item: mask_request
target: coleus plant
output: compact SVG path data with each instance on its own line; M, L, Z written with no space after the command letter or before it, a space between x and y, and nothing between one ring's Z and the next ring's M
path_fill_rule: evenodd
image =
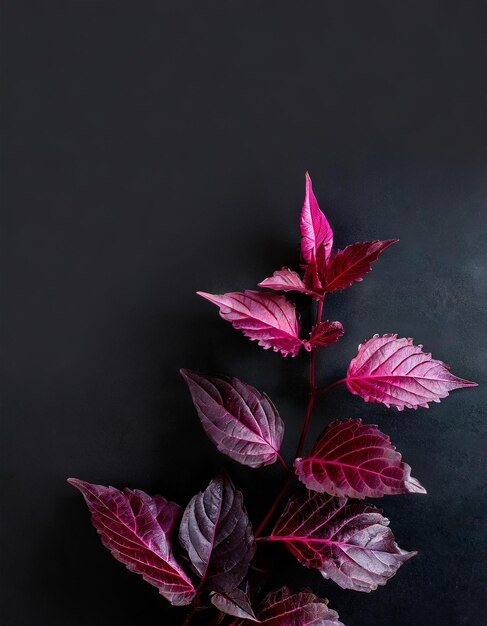
M68 481L81 491L91 512L93 525L114 557L153 586L173 605L193 605L183 624L194 622L238 626L254 622L271 626L343 626L336 612L328 607L328 601L309 590L292 590L287 587L265 593L265 585L252 561L259 542L279 542L301 563L346 589L369 592L386 583L415 552L402 550L396 543L388 521L378 508L362 501L366 498L407 493L427 493L384 432L357 417L330 423L304 457L303 450L317 394L343 382L350 391L370 403L379 403L399 409L425 407L446 397L452 390L476 384L453 375L444 363L434 359L410 338L401 338L394 334L375 335L360 345L356 356L351 360L346 376L325 388L316 387L315 368L318 349L338 341L344 332L341 322L322 319L325 295L361 281L384 250L398 241L394 239L353 244L334 252L332 228L318 205L308 173L300 222L301 240L301 273L284 267L258 284L266 291L251 290L221 294L197 293L218 306L221 317L265 349L296 357L302 348L310 353L310 395L292 469L280 453L285 425L269 396L235 377L208 375L181 369L205 433L222 453L241 464L256 468L280 462L286 475L281 490L254 531L243 503L243 496L224 472L211 481L205 490L195 495L185 509L159 495L149 496L144 491L101 486L74 479ZM308 337L302 339L295 304L278 292L302 292L316 302L316 320ZM262 535L288 492L294 475L299 488L292 494L268 534Z

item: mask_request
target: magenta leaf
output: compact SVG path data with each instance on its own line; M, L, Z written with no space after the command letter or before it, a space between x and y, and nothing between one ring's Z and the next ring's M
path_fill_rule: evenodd
M312 261L313 256L319 266L321 257L326 264L330 256L333 243L333 231L325 216L320 209L316 198L313 192L311 178L306 172L305 200L302 209L300 222L301 236L301 252L302 260L307 264Z
M255 545L251 525L243 505L242 493L236 489L230 479L225 476L220 476L210 482L206 490L194 496L184 511L180 527L179 538L201 580L200 587L204 582L205 588L222 593L234 590L247 574L248 566L255 550Z
M217 593L212 594L210 598L213 605L221 611L229 615L256 622L258 621L253 611L248 594L243 590L238 588L225 594Z
M461 379L451 373L448 366L439 360L432 359L431 354L422 352L422 345L414 346L412 338L398 338L396 334L387 334L383 336L376 335L359 346L357 355L350 363L346 380L347 386L352 393L360 396L367 402L383 403L388 407L392 405L401 410L406 408L428 407L428 402L438 402L452 391L459 388L477 386L476 383Z
M381 252L394 243L398 242L397 238L392 240L355 243L350 245L334 254L329 262L326 273L326 291L331 292L349 287L355 282L359 282L363 280L363 276L372 270L371 264L377 260Z
M383 517L378 509L360 502L347 502L347 498L337 498L329 495L312 492L308 492L301 496L291 498L268 540L281 541L294 556L305 566L318 569L324 578L330 578L343 588L367 592L374 590L380 585L384 585L396 572L401 565L417 553L403 551L396 544L387 519Z
M307 287L297 272L291 270L288 268L284 267L280 270L275 271L271 277L265 279L257 285L277 291L295 291L305 293L309 295L316 295L313 291L307 288Z
M186 605L192 601L196 593L193 584L173 555L170 539L180 518L181 510L178 505L160 496L151 497L142 491L126 489L122 492L114 488L91 484L71 477L68 482L81 491L92 514L92 523L100 535L103 545L110 550L113 556L130 570L141 575L144 580L158 588L159 592L174 605Z
M299 325L294 304L288 301L285 297L272 293L247 290L243 292L234 292L221 295L215 295L202 292L196 293L220 307L220 316L233 324L234 328L241 330L245 336L252 340L256 340L260 346L266 349L272 348L275 352L280 351L285 357L289 354L295 356L300 350L302 342L299 338Z
M323 347L331 344L339 340L339 339L344 333L343 325L339 322L326 320L314 326L310 334L310 339L305 346L308 350L308 343L310 348L315 347Z
M239 463L255 468L274 463L279 456L279 452L284 432L284 424L273 404L266 394L261 393L253 387L235 378L211 376L205 376L189 370L182 369L181 373L186 381L205 432L220 451Z
M362 423L360 419L337 420L330 424L319 438L306 458L296 459L294 465L296 474L308 489L337 496L346 496L354 498L374 497L411 492L416 493L427 493L420 483L410 475L411 467L401 461L401 455L390 442L389 437L381 432L376 425Z
M269 626L342 626L337 613L328 607L328 600L316 597L312 591L307 589L297 592L293 592L286 586L277 591L269 593L260 605L258 613L259 623Z

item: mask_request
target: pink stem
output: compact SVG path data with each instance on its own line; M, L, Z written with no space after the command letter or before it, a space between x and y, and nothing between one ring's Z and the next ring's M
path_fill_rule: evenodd
M310 392L308 404L304 422L295 456L296 459L301 455L309 428L312 413L317 393L315 383L316 355L316 347L313 347L311 351L310 378ZM324 298L321 298L318 303L316 322L317 325L321 322Z
M336 386L345 382L346 382L347 378L343 378L343 379L338 380L327 386L316 390L316 395L318 395Z
M286 462L279 453L277 453L277 457L280 462L286 471L288 472L290 471L289 467Z
M314 347L311 351L310 378L310 395L305 418L296 453L295 458L299 457L303 449L310 422L316 396L315 378L316 362L316 348ZM286 480L274 501L253 535L257 538L263 530L269 520L286 492L293 477L291 473ZM323 298L319 300L317 309L316 324L320 324L322 316L324 295ZM288 464L283 464L289 472ZM282 458L278 455L279 459L283 462Z
M289 485L293 477L290 473L286 480L271 506L262 520L259 525L254 534L255 537L258 537L263 530L267 523L271 517L288 488Z

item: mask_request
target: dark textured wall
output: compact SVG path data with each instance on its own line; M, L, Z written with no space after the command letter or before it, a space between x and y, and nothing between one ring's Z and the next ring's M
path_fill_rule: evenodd
M338 387L318 402L311 434L315 435L332 419L359 415L382 426L403 453L430 495L390 497L381 501L401 546L420 551L386 586L371 594L345 592L276 550L277 582L308 584L329 598L347 626L475 626L487 622L484 597L486 578L486 265L487 137L486 43L487 5L484 1L196 1L162 2L20 0L3 2L3 247L3 436L2 440L3 576L2 626L82 626L179 624L184 613L169 606L154 589L116 563L100 543L81 497L64 482L69 475L100 483L141 488L185 503L224 463L245 495L251 516L257 520L282 479L278 466L255 472L222 459L203 434L178 369L184 367L235 375L270 393L286 421L285 457L293 452L306 400L307 356L287 360L259 348L219 319L213 306L193 295L197 289L215 292L248 289L283 264L297 264L299 216L307 167L341 246L357 240L398 237L401 243L387 251L363 283L327 299L325 316L343 321L347 335L320 356L318 379L324 383L342 375L359 342L377 332L412 336L461 376L480 382L480 388L456 392L432 408L400 412L368 404Z

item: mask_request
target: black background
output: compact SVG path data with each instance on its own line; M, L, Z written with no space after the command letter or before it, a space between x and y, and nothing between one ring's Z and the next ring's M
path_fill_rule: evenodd
M115 561L99 542L80 494L65 483L67 476L162 494L183 504L225 464L244 493L251 517L257 522L283 479L279 466L253 471L223 459L204 436L178 369L184 367L234 375L270 393L287 424L283 455L292 456L306 403L307 354L291 360L260 349L220 319L214 306L194 295L195 290L219 292L252 288L275 269L298 261L298 219L304 191L304 171L310 169L319 201L333 225L337 244L398 236L402 242L387 251L364 282L327 299L325 316L343 321L347 335L320 355L318 377L321 384L342 376L359 342L377 332L411 336L460 375L481 383L478 389L459 391L429 409L399 412L366 403L339 387L319 399L313 423L313 437L332 419L359 416L377 423L387 431L430 493L381 500L401 547L420 551L386 586L369 595L344 590L299 566L289 555L270 551L278 570L274 583L307 584L328 598L347 626L476 625L486 622L485 459L487 125L486 47L487 7L486 1L253 1L105 2L105 1L3 2L3 364L3 601L1 620L3 626L71 626L180 624L185 610L171 608L157 591Z

